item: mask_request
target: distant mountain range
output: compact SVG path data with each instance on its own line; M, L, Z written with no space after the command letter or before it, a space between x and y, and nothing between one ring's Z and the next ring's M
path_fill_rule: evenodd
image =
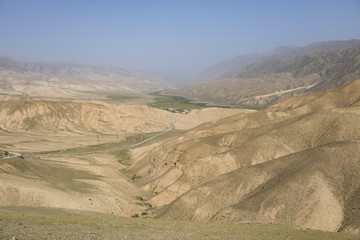
M297 47L281 47L273 51L259 53L255 53L244 55L240 55L233 58L227 61L223 61L215 64L207 68L195 77L194 76L195 82L203 82L216 79L220 77L224 74L228 72L234 71L240 68L252 63L261 61L266 59L274 55L279 54L286 53L289 49L293 49Z
M213 104L248 106L270 105L280 100L301 94L310 93L324 90L339 86L350 81L360 78L360 40L350 40L348 41L334 41L314 43L304 47L280 47L272 52L260 54L255 54L237 57L227 62L217 64L205 71L204 75L209 79L211 74L215 77L223 71L228 70L215 80L199 84L186 86L173 91L171 94L184 96L203 101L211 102ZM238 68L234 68L237 64Z
M167 85L165 81L158 77L146 72L142 72L130 71L108 66L104 67L99 67L69 63L31 62L27 62L17 61L7 57L0 57L0 93L15 94L23 94L27 95L36 94L45 94L54 91L61 92L60 95L65 96L64 90L71 91L124 91L135 92L148 91L152 91L161 89ZM77 93L72 92L72 95Z
M32 75L36 74L48 76L52 76L70 78L76 78L85 80L104 81L111 81L129 83L139 83L153 85L163 85L165 82L161 79L149 73L145 72L123 70L119 68L108 66L103 67L61 62L26 62L18 61L5 57L0 57L0 74L7 73L16 73Z
M199 73L194 75L190 75L174 74L163 72L152 72L157 76L176 86L182 86L190 84L201 83L217 79L224 74L228 72L233 71L249 64L260 61L264 60L274 55L279 54L286 54L298 49L298 47L290 46L282 46L272 51L257 53L253 53L244 55L240 55L226 61L222 61L208 67L204 70Z

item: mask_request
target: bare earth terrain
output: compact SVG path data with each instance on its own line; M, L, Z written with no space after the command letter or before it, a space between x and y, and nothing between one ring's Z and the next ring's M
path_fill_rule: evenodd
M128 99L136 102L138 98L117 95L105 103L106 89L102 89L95 93L79 89L74 92L44 95L40 94L50 89L48 85L35 92L42 83L27 79L16 88L15 80L10 87L3 80L2 89L8 95L1 95L0 108L0 153L4 154L0 159L0 239L9 239L15 235L20 239L114 239L190 239L359 239L360 227L360 177L358 173L360 164L360 79L335 89L303 96L294 97L259 111L243 109L219 108L192 109L188 114L171 112L142 105L129 104ZM65 81L52 89L77 89L74 85L64 87ZM22 155L9 157L7 152L18 153ZM21 95L28 90L32 93L28 96ZM103 87L107 87L106 78ZM89 100L93 95L96 100Z
M168 129L172 123L177 128L174 132L194 127L202 122L214 120L224 116L242 112L249 112L249 110L215 109L196 110L187 115L171 113L167 111L154 109L144 106L139 106L98 103L79 103L43 101L12 101L0 103L0 123L2 134L0 140L2 150L15 151L24 153L24 159L2 159L0 167L2 184L0 188L0 205L41 206L86 210L130 216L145 208L137 204L136 197L147 194L131 182L121 171L125 166L119 162L118 155L122 153L124 147L150 137L156 133ZM80 147L79 152L90 152L102 149L106 151L95 154L73 155L69 148ZM56 152L42 153L54 150L61 150ZM107 153L108 148L116 151ZM90 145L95 147L85 147Z
M147 202L161 208L155 215L161 218L229 222L256 221L281 223L328 231L345 231L359 233L360 226L359 203L360 178L358 172L360 164L360 111L360 80L334 90L301 97L293 98L258 112L231 116L212 123L202 125L168 140L132 150L133 164L126 171L141 177L135 182L144 190L153 194Z

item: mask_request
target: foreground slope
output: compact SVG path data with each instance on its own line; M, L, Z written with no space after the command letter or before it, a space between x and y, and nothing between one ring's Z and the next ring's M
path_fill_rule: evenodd
M60 240L75 239L154 239L158 240L162 239L166 240L171 239L206 240L210 239L267 240L277 239L279 240L292 239L315 240L319 239L336 240L354 240L360 237L341 233L332 233L301 229L278 225L248 224L229 224L207 223L153 219L127 218L112 215L98 214L90 212L70 211L61 209L41 208L26 208L0 207L0 218L2 228L0 234L0 239L10 239L15 236L18 239L56 239Z
M359 202L360 182L359 168L360 163L360 79L335 90L290 99L266 109L255 113L241 114L222 119L214 123L204 124L168 141L133 150L133 165L127 170L142 177L136 183L145 190L154 193L148 202L162 208L157 212L157 216L174 219L188 219L206 221L224 221L228 222L251 221L274 222L330 231L349 231L358 232L360 228Z

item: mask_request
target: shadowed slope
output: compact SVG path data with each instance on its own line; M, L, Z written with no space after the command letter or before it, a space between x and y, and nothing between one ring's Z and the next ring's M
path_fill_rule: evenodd
M260 164L240 168L232 172L214 179L193 190L189 191L163 211L162 217L175 218L199 220L211 220L232 222L247 221L276 222L330 231L344 230L353 225L357 228L356 223L342 223L345 218L356 218L360 217L356 211L346 216L343 211L353 204L351 200L359 187L360 178L357 173L357 169L360 163L359 154L360 141L350 141L327 145L315 149L303 151ZM182 212L175 216L174 211L182 207Z
M169 218L202 220L278 222L331 231L360 229L359 225L348 219L356 219L358 213L355 202L360 184L360 179L357 173L359 164L360 116L359 100L360 94L360 79L340 88L325 92L291 99L255 113L240 114L202 125L169 141L138 149L133 151L134 163L129 169L130 173L142 176L136 183L155 195L148 201L155 206L166 206L158 212L158 216Z

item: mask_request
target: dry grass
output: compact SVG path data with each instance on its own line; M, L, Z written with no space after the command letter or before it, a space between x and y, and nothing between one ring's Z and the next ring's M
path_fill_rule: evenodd
M55 239L59 240L64 239L126 239L130 240L137 239L194 239L198 240L203 239L237 239L241 240L294 239L314 240L323 239L331 240L354 239L360 239L358 236L301 229L281 225L269 224L265 225L256 223L223 224L179 221L122 217L95 213L46 208L10 207L0 207L0 239L11 239L14 235L18 240L45 239Z

